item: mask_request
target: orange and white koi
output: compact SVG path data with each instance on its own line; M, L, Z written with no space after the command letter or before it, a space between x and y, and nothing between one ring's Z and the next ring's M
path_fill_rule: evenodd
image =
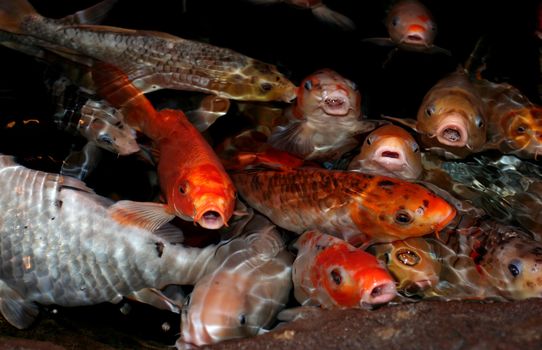
M445 227L456 216L456 209L446 201L423 186L398 179L355 172L326 170L317 168L299 168L280 171L266 170L248 170L232 173L231 176L242 198L252 207L265 215L279 226L299 234L307 230L318 230L325 234L337 235L353 244L364 243L371 239L377 241L388 241L429 234Z
M306 231L296 242L294 246L298 251L297 256L293 264L292 278L294 285L294 295L298 302L304 306L320 306L327 309L338 308L357 308L386 303L396 296L395 282L383 265L372 255L359 248L357 248L334 236L323 234L317 231Z
M412 180L419 178L423 170L422 165L420 147L412 135L400 127L393 125L384 125L370 133L366 138L362 146L359 154L352 159L347 170L352 170L366 172Z

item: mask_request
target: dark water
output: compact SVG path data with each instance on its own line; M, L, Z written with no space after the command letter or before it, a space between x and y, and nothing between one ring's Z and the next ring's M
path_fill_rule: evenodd
M364 113L371 118L377 118L382 114L413 118L425 93L438 80L466 61L480 37L487 37L487 69L484 74L490 80L508 82L517 87L534 102L541 102L538 90L540 83L539 42L534 35L537 24L536 9L537 1L505 1L429 0L424 2L433 12L439 27L435 44L452 52L452 56L399 51L384 69L382 65L391 49L361 43L362 38L387 36L383 20L389 1L328 0L328 6L348 16L358 25L354 32L344 32L321 23L308 11L281 4L270 6L257 6L242 0L175 0L156 0L136 4L127 0L120 0L103 24L128 28L154 30L230 48L263 61L275 64L296 84L309 74L320 68L330 68L355 81L361 89ZM43 79L51 73L51 68L23 54L1 47L0 52L2 59L0 69L0 152L16 155L21 162L35 168L56 172L71 149L83 146L83 141L80 137L58 129L51 122L53 107ZM61 317L45 312L42 318L53 317L65 326L70 323L62 318L67 315L77 320L74 324L95 324L105 328L113 327L127 334L135 334L145 341L157 341L172 345L178 330L178 317L143 306L134 306L130 315L126 316L119 312L119 306L106 305L93 308L61 309ZM157 196L156 185L148 179L154 167L134 156L118 158L105 152L100 166L86 182L100 194L135 200L151 200ZM48 17L61 17L91 5L94 1L52 0L31 1L39 12ZM215 139L242 126L242 121L230 117L221 119L210 132ZM183 92L159 91L149 95L154 102L188 96ZM140 343L115 344L116 334L103 341L114 346L131 348L140 347ZM168 332L161 329L163 322L168 322L172 328ZM143 327L141 319L149 320Z

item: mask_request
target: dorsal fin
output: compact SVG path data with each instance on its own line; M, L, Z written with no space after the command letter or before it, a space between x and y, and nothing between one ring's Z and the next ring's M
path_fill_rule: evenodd
M64 24L98 24L102 22L106 17L111 9L118 0L104 0L92 6L82 10L75 12L75 13L62 18L58 20Z

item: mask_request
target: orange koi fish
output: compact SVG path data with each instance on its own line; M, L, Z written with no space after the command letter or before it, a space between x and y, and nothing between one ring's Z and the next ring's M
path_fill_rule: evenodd
M121 212L122 215L151 218L159 225L172 219L174 214L185 220L197 222L204 228L217 229L226 224L233 212L235 204L235 189L231 181L213 150L199 132L187 119L182 111L168 109L156 111L144 94L128 81L125 75L112 67L103 66L96 69L93 75L100 94L114 106L120 109L128 125L139 130L154 142L160 155L157 169L161 188L166 200L166 204L130 204L125 208L128 212Z
M286 151L306 160L322 161L329 161L340 158L343 153L355 147L359 143L355 136L364 132L371 130L375 127L375 122L362 120L361 113L361 95L354 83L329 69L322 69L305 78L298 90L296 104L286 112L290 120L287 125L275 128L269 138L269 143L276 148Z
M17 48L17 43L45 48L70 59L90 66L96 61L104 62L115 66L125 72L129 80L140 90L145 93L164 88L204 92L232 99L262 101L277 100L291 102L295 96L295 86L277 70L274 66L243 55L232 50L181 38L166 33L136 30L89 24L82 25L43 17L25 0L1 0L0 5L0 29L12 35L9 39L16 42L16 46L6 43L10 47ZM85 11L80 11L79 16L85 17Z
M353 246L338 238L315 231L308 231L297 240L294 247L298 249L298 254L293 264L292 277L294 285L294 296L301 305L318 306L329 309L334 308L356 308L386 303L396 296L395 282L386 270L373 255Z
M393 125L385 125L368 134L362 146L359 154L353 158L348 167L348 170L354 170L364 172L368 172L406 179L418 179L423 171L421 157L420 148L412 135L400 127Z
M534 104L517 89L509 84L503 83L497 84L484 79L474 81L475 85L488 109L488 135L485 149L497 149L505 154L513 154L521 158L536 159L538 155L542 153L542 107Z
M469 78L463 70L458 70L442 79L428 91L423 100L417 114L417 120L393 118L385 118L407 125L422 135L421 140L422 145L432 151L443 152L449 158L462 158L469 154L481 151L486 143L487 127L487 114L484 102Z
M437 26L430 11L420 2L416 0L402 0L395 3L389 11L385 21L390 38L373 38L365 39L364 41L384 46L395 46L402 49L413 51L420 51L430 53L443 53L450 55L449 51L434 45L434 40L437 33Z
M292 6L304 9L310 9L316 18L323 22L345 30L354 30L356 27L353 21L349 18L342 14L332 10L325 5L322 0L247 0L256 4L270 4L283 2Z
M307 230L318 230L324 233L335 235L339 233L340 237L353 244L364 243L370 239L378 241L389 241L416 236L421 236L443 229L456 216L456 209L447 202L423 186L398 179L355 172L326 170L317 168L301 168L279 171L268 170L262 171L247 170L230 174L242 198L252 207L265 215L279 226L299 234Z

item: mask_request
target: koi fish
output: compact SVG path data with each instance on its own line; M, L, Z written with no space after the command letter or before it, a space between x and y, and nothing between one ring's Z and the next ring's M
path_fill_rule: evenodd
M292 255L288 252L276 227L267 220L258 215L247 224L240 236L217 249L217 256L224 256L220 265L197 283L181 314L181 337L177 342L177 348L184 348L189 344L200 346L235 338L254 336L262 332L274 322L276 314L282 309L288 300L292 284L291 273Z
M125 219L129 221L149 217L154 218L157 227L171 220L175 215L187 221L193 221L208 229L217 229L228 223L235 206L235 189L218 158L211 147L199 132L187 119L182 111L169 109L156 111L145 95L129 82L124 74L113 67L102 67L94 76L99 94L115 107L120 109L126 124L142 132L154 142L159 153L159 159L157 169L160 186L166 199L166 204L132 204L126 206ZM104 85L104 81L113 81Z
M497 149L505 154L513 154L521 158L536 159L538 155L542 153L542 107L534 104L516 88L508 84L504 83L497 84L484 79L474 80L474 83L488 109L487 113L488 117L487 142L483 149Z
M416 0L399 0L390 9L385 20L385 24L389 34L390 38L372 38L364 39L364 41L383 46L395 46L402 49L412 51L419 51L429 53L442 53L450 55L449 51L434 45L434 41L437 33L437 26L431 13L422 3Z
M485 105L470 79L463 70L458 70L439 81L428 91L423 100L417 114L417 120L393 118L386 118L405 125L420 133L422 145L434 152L443 151L447 157L456 158L462 158L471 153L481 152L485 144L487 132L487 113Z
M365 140L358 155L353 158L348 166L348 170L354 170L364 172L368 172L406 179L415 179L419 178L423 170L422 166L420 148L418 144L411 134L400 127L393 125L384 125L375 130L368 135Z
M379 260L384 262L386 267L398 282L397 289L402 292L409 295L421 292L429 288L433 288L439 283L439 275L442 267L431 245L423 238L414 237L408 239L374 245L369 248L369 251L373 252Z
M395 283L388 272L374 256L336 237L324 234L317 231L307 231L301 235L294 245L298 252L293 264L292 276L295 298L302 306L320 306L327 309L340 308L358 308L386 303L396 296Z
M306 160L322 161L329 161L339 158L345 152L355 147L359 143L355 136L364 132L371 130L375 127L375 121L361 120L361 95L354 83L329 69L322 69L310 75L304 79L298 91L296 103L287 113L290 121L287 125L275 127L268 141L275 148L286 151Z
M342 171L333 171L316 168L299 168L280 171L266 170L259 171L249 170L232 173L232 178L241 196L249 206L264 214L279 226L299 234L308 230L317 230L327 234L336 235L353 244L365 243L370 239L378 241L387 241L425 235L443 229L456 215L456 209L447 202L423 186L398 179L354 172Z
M113 213L118 210L118 204L96 194L81 181L68 177L29 169L17 164L11 156L0 155L0 183L4 187L1 192L4 216L0 223L0 311L8 322L18 328L27 328L40 312L37 303L45 305L78 306L109 302L116 303L121 301L122 297L145 288L160 288L170 284L193 284L202 277L200 267L213 257L217 247L191 248L176 243L182 241L182 231L166 225L153 233L142 225L126 225L115 220Z
M262 5L265 4L271 4L284 2L285 3L292 6L304 9L310 9L315 17L322 22L335 26L344 30L354 30L356 27L355 23L348 17L338 12L332 10L325 5L322 0L247 0L253 3Z
M144 93L164 88L204 92L231 99L262 101L278 100L288 102L295 98L295 86L272 65L257 60L243 55L232 50L185 39L161 32L133 30L108 26L67 24L63 21L42 17L26 0L0 1L0 29L12 34L11 39L50 50L78 62L91 66L97 61L113 65L125 72L131 82Z

